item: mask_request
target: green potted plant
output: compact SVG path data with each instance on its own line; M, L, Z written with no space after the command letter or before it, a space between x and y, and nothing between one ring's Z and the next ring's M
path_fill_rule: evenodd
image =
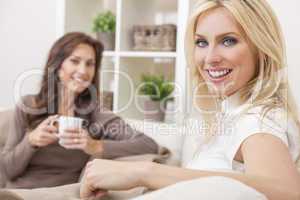
M170 99L170 95L173 91L174 90L174 86L172 82L166 80L163 75L142 75L141 82L141 84L139 88L139 94L144 95L148 97L144 102L144 114L146 119L148 119L156 121L163 121L164 117L164 109L166 100Z
M110 11L106 11L101 13L100 13L95 17L93 21L93 25L92 29L96 34L98 39L103 43L105 51L106 50L113 50L115 45L115 32L116 22L115 15Z

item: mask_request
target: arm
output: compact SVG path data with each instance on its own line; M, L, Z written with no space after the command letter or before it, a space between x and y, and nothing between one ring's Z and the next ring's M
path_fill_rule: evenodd
M25 115L18 106L15 109L13 116L9 121L9 126L7 140L4 148L1 153L1 157L0 161L2 166L3 174L7 179L13 179L23 173L27 166L30 160L36 151L36 149L31 146L29 142L27 134L25 132L26 129L24 119L25 121Z
M97 159L90 162L87 167L83 184L81 186L81 197L88 197L93 195L93 191L98 189L107 190L123 190L130 189L135 187L142 186L152 189L159 189L179 182L203 177L216 176L222 176L235 179L257 190L266 195L269 200L280 200L284 199L295 200L299 200L300 194L300 176L296 169L286 146L282 141L275 136L268 134L256 134L247 138L240 147L240 152L246 168L245 174L226 172L207 171L186 169L147 162L125 162ZM112 175L118 177L118 179L111 179Z
M98 111L94 116L93 120L95 124L98 128L96 132L89 132L93 135L101 135L100 140L101 138L101 143L103 151L102 152L102 158L108 159L112 159L118 157L141 154L152 153L158 153L158 145L149 137L141 133L134 130L128 125L119 117L108 111Z
M79 149L92 156L98 158L113 159L118 157L122 157L132 155L152 153L158 153L158 146L152 139L141 133L135 131L129 126L120 118L113 114L109 112L104 114L100 112L96 117L96 122L90 124L88 130L82 129L70 128L65 130L64 134L60 136L61 140L60 143L64 148L69 149ZM93 138L89 136L92 134Z
M244 162L246 170L245 174L230 173L224 172L216 172L184 169L161 165L153 163L148 163L148 168L140 178L141 178L140 182L144 185L152 189L158 189L181 181L193 179L201 177L216 176L222 176L232 178L244 183L249 186L252 187L266 195L268 199L272 200L291 199L300 199L300 176L292 160L287 147L282 141L274 136L267 134L256 134L246 139L239 149Z
M106 159L112 159L118 157L141 154L152 153L158 153L158 145L154 141L154 140L147 136L142 133L138 132L134 130L121 119L117 117L106 124L104 140L102 141L103 151L102 156Z

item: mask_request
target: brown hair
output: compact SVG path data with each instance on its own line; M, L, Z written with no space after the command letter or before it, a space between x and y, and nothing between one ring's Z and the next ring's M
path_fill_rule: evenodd
M50 51L47 60L44 70L42 79L41 83L41 87L38 93L34 98L33 103L35 109L47 108L46 112L43 112L39 114L28 114L28 124L29 128L33 128L40 120L45 118L50 114L54 114L58 113L58 104L59 86L59 82L58 71L62 64L65 59L68 58L79 44L86 44L90 46L94 49L95 53L95 74L91 84L89 88L85 89L75 100L75 104L77 108L79 108L86 104L90 104L97 105L99 102L99 71L102 58L103 46L100 42L85 34L80 32L72 32L66 34L55 42Z

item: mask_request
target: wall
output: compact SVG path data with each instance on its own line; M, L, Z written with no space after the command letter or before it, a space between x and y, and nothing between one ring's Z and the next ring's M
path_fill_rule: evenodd
M28 0L24 1L16 0L1 0L0 3L0 60L0 73L1 77L0 82L0 88L1 94L0 103L0 107L11 107L15 104L14 97L14 84L18 77L24 72L31 69L41 69L45 61L49 49L56 37L58 31L57 28L56 18L57 12L56 1L52 0ZM36 90L40 77L36 75L26 78L22 86L22 93L32 93Z
M273 0L269 0L277 15L281 24L286 41L287 48L288 68L288 77L292 91L297 101L299 108L300 106L300 94L299 85L300 65L300 61L299 57L300 53L300 22L299 18L300 16L299 10L300 6L300 1L291 1Z
M14 82L19 77L22 72L35 68L41 69L45 61L47 53L56 36L61 34L60 23L57 17L60 11L57 2L64 0L29 0L25 1L13 0L0 0L0 72L1 76L0 83L0 90L2 94L0 101L0 107L11 107L14 103ZM288 74L292 90L298 103L300 103L300 91L297 87L297 80L300 73L300 62L299 58L300 46L300 24L299 15L300 1L290 1L274 0L268 0L272 5L276 12L282 25L287 44L287 50L289 69ZM22 89L23 93L31 93L36 90L39 77L35 76L25 80Z

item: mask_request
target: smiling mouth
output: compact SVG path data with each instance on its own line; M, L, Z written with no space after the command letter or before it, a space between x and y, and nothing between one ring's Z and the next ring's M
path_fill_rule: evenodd
M88 81L85 80L81 78L74 76L71 78L78 83L81 84L86 85L84 84L88 84Z
M215 70L217 69L212 70L208 69L206 70L209 76L210 77L214 79L219 79L224 77L230 74L233 70L231 69L221 69Z

